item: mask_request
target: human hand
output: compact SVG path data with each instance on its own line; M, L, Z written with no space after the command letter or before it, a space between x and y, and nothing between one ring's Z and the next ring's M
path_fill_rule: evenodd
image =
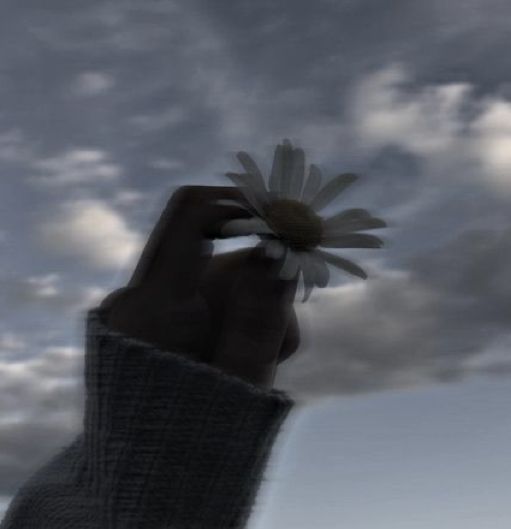
M259 386L271 388L277 365L295 352L299 344L299 330L293 304L298 279L279 280L275 261L265 256L262 248L245 249L213 256L213 239L222 237L220 229L225 222L237 218L250 218L251 214L245 209L246 201L239 189L231 187L183 186L173 194L149 238L133 274L127 286L113 292L103 300L100 307L107 310L107 324L114 329L152 344L162 349L184 354L197 361L204 362ZM218 204L219 200L235 201L241 206Z

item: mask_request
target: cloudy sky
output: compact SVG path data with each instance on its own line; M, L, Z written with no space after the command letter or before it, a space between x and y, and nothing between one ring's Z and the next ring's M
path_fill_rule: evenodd
M75 0L3 0L0 27L0 516L18 487L44 461L79 432L83 407L83 340L85 311L127 280L149 232L172 191L182 184L229 185L222 173L239 169L233 153L246 149L268 171L274 144L287 137L305 149L309 162L319 165L327 177L339 172L358 172L362 178L343 196L342 207L363 207L388 221L384 249L345 252L369 272L366 282L336 272L328 289L315 290L306 306L296 304L304 336L299 354L281 367L276 383L305 404L284 427L251 529L318 528L505 528L510 522L511 453L505 448L511 429L506 403L511 397L511 280L511 104L509 2L502 0L448 0L379 2L374 0L261 1ZM219 252L252 240L218 243Z

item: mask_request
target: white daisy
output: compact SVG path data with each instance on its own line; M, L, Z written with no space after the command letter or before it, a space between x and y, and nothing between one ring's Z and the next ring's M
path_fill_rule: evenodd
M267 256L280 260L282 264L279 275L283 279L290 279L301 273L304 291L303 303L308 299L314 286L325 287L330 279L327 263L364 279L368 276L359 266L349 260L319 248L380 248L383 244L382 240L372 235L357 232L385 227L386 223L382 220L371 216L366 210L357 208L347 209L325 220L318 213L332 202L337 196L357 179L357 175L349 173L340 174L322 186L321 171L311 163L307 179L305 179L305 157L303 149L293 147L288 139L275 148L273 164L267 187L261 172L252 158L245 152L239 152L237 156L246 173L230 173L226 174L242 191L249 204L249 208L254 217L249 219L237 219L227 222L221 230L224 236L238 236L259 234Z

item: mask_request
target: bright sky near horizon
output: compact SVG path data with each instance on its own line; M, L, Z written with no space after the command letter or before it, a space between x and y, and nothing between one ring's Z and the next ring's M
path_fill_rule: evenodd
M275 385L304 401L318 398L288 423L271 476L262 487L262 506L249 529L297 528L405 529L502 529L509 526L510 453L506 446L511 428L506 409L511 397L511 100L509 19L511 6L506 0L449 0L376 2L369 0L261 1L63 0L4 0L0 28L0 515L14 493L35 469L80 430L83 405L83 339L85 311L126 281L150 230L171 192L182 184L231 185L222 173L240 169L232 153L245 149L268 171L274 144L287 137L305 149L308 163L318 163L327 178L343 171L363 175L335 207L363 207L388 221L390 228L380 231L385 249L342 252L368 270L367 282L336 272L328 289L315 290L307 305L296 304L304 338L299 353L281 367ZM253 239L217 243L217 250L230 250Z
M490 380L477 377L469 381L360 396L330 399L310 407L295 416L279 441L257 508L248 529L278 529L284 527L306 529L311 527L363 529L430 529L436 527L448 527L454 529L507 529L511 516L511 507L509 501L511 469L509 402L511 398L511 388L507 380Z

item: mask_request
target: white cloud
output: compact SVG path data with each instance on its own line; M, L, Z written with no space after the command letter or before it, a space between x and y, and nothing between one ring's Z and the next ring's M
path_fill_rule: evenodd
M489 343L487 348L479 355L468 359L465 363L465 367L468 371L481 372L488 372L494 374L499 374L508 375L511 371L511 333L507 333L499 336L494 339Z
M171 170L181 169L184 165L182 161L161 157L163 158L158 158L151 161L149 163L150 166L156 169L167 171L173 171Z
M81 370L83 366L83 352L80 348L72 346L50 346L42 349L37 355L25 360L9 361L0 361L0 393L2 397L3 414L0 423L9 422L8 415L28 413L28 405L35 408L43 404L40 398L48 398L60 386L66 388L71 380L74 390L78 393L79 380L82 375Z
M106 183L115 182L120 178L122 171L120 166L110 160L110 156L104 151L97 149L91 149L75 148L57 156L38 160L34 162L34 168L38 170L41 174L39 176L30 178L31 182L55 185L86 184Z
M35 356L26 360L6 361L0 360L0 400L2 404L2 413L0 419L0 493L6 494L14 491L38 467L52 455L56 453L57 447L70 441L75 434L80 431L83 414L83 373L84 355L82 349L71 346L53 346L44 348Z
M30 161L32 154L32 152L22 132L17 129L11 129L4 132L0 133L0 160L7 162L19 162Z
M471 89L470 84L454 83L436 86L429 86L413 93L407 93L405 86L410 80L405 70L397 65L393 65L365 78L358 86L354 96L355 125L365 141L376 147L396 143L417 154L426 155L442 153L452 148L457 141L462 127L461 110Z
M62 206L58 215L44 223L38 229L40 236L47 247L61 254L66 255L82 260L92 266L107 269L115 269L127 265L141 249L142 241L141 235L129 227L123 217L106 202L92 200L79 200L68 202Z
M76 77L73 82L71 88L73 94L80 97L90 97L103 94L109 91L115 84L115 79L109 74L103 72L93 71L83 72Z
M62 296L61 279L60 275L56 273L49 273L41 275L35 275L27 277L21 277L13 274L9 274L0 278L0 292L5 302L8 306L13 307L27 304L42 303L51 305L59 303Z
M485 172L489 179L500 189L511 187L511 101L493 97L483 101L481 112L471 125L472 145L473 152L478 156L486 170Z
M39 276L21 277L11 274L0 279L0 294L5 305L17 310L24 311L31 307L41 310L46 313L50 310L59 314L85 310L97 304L108 294L108 290L98 285L77 285L73 282L66 284L59 274L50 273ZM0 334L0 350L8 351L19 349L24 342L11 333Z
M402 65L394 64L364 78L356 87L352 95L351 114L356 135L372 150L391 145L396 145L420 157L429 164L431 172L451 178L473 178L487 183L494 191L511 193L511 102L499 96L489 96L477 98L473 95L473 86L467 83L447 83L414 88L411 75Z
M133 189L122 189L117 192L112 201L115 205L128 206L140 202L146 198L146 193Z
M60 280L59 274L53 273L41 276L36 276L28 277L26 281L29 285L34 288L30 289L34 297L39 298L49 298L57 296L59 293L59 289L57 284Z

